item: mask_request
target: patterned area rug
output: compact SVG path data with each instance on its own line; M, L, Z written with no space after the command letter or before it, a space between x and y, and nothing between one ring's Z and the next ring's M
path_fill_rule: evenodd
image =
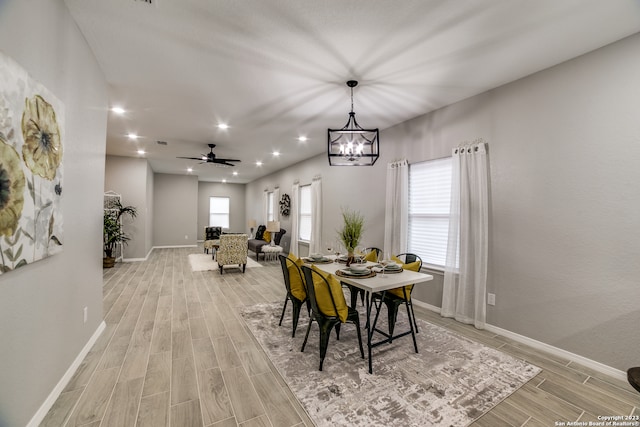
M332 334L322 372L318 371L319 359L319 336L317 322L312 327L305 352L299 352L309 322L305 309L301 315L295 338L291 339L291 308L289 303L282 326L277 326L283 304L271 303L242 308L241 314L250 329L312 420L319 426L466 426L499 403L540 372L539 368L427 322L418 319L419 332L417 336L419 353L415 353L410 335L373 349L373 375L369 375L367 360L360 357L355 329L350 323L341 327L340 341ZM408 330L409 326L404 313L399 313L396 332ZM360 309L360 323L364 327L364 310ZM378 328L386 331L386 322L382 321ZM366 356L367 352L363 328L363 344ZM381 318L386 316L386 308L382 307Z
M217 262L213 260L211 254L189 254L189 261L193 272L194 271L201 271L216 270L219 268ZM262 265L248 257L247 262L247 268L262 267ZM226 269L231 267L225 267L225 272Z

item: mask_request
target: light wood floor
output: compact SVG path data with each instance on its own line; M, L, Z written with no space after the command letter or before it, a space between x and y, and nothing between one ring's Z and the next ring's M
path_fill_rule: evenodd
M283 301L285 295L281 269L278 262L261 262L265 268L248 268L245 273L230 271L221 276L218 272L191 272L188 260L188 253L202 253L202 248L155 249L147 262L120 263L104 272L104 316L106 329L43 421L42 426L167 426L178 427L201 426L309 426L313 425L245 326L234 307L262 302ZM417 316L537 365L543 369L539 375L473 424L477 426L555 426L556 422L597 421L597 416L640 415L640 395L625 382L608 377L557 357L545 354L505 338L442 318L437 314L416 308Z

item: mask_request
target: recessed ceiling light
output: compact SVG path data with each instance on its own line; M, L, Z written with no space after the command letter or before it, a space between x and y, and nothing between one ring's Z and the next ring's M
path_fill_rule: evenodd
M189 167L187 170L187 172L193 172L193 169Z
M225 130L229 128L229 125L225 123L220 123L216 126L220 129Z
M139 138L140 137L136 134L135 133L131 133L127 134L127 136L130 140L131 139L135 140Z
M236 172L235 170L232 174L235 176L239 175L238 174L237 170Z
M256 166L262 166L263 163L260 161L256 161Z
M280 156L280 152L276 151L275 151L271 154L274 154L272 155L276 157Z
M222 182L225 183L228 181L225 179L223 179Z
M111 110L113 112L116 114L121 115L125 113L125 111L122 107L116 106L114 107L112 107Z
M298 141L302 142L306 142L307 141L307 137L305 136L299 136L298 139Z
M146 154L145 153L145 151L141 149L136 152L140 155Z

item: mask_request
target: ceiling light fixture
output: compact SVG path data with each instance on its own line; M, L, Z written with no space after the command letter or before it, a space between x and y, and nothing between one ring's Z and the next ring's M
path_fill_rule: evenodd
M228 124L224 123L219 123L217 126L219 129L224 130L228 129L229 128Z
M260 161L256 161L256 166L262 166L263 163Z
M125 110L121 107L116 106L111 108L111 111L119 115L121 115L125 113Z
M280 156L280 152L276 151L275 151L272 153L274 157L276 157Z
M238 174L237 170L236 172L235 170L232 174L235 176L239 175Z
M140 155L144 155L145 153L145 151L141 149L136 151L138 152L137 153Z
M351 90L351 111L346 125L340 129L328 129L328 157L330 166L371 166L375 163L379 156L379 133L378 129L364 129L356 122L353 106L353 88L359 83L354 80L349 80L346 84Z
M137 140L140 137L136 134L135 133L131 133L127 134L127 136L129 139Z
M307 137L305 136L299 136L298 139L299 142L305 142L307 141Z

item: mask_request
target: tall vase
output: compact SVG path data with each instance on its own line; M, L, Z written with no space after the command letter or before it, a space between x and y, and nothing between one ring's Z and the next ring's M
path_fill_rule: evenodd
M347 256L346 266L348 267L353 263L355 259L353 250L349 250Z

